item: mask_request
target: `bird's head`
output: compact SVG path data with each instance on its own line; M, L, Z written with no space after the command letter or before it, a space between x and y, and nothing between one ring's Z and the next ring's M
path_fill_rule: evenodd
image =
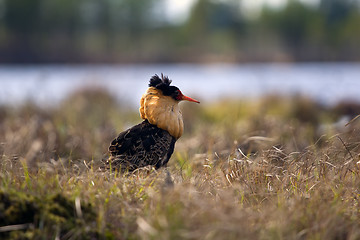
M154 87L159 90L161 90L163 95L165 96L169 96L175 100L180 101L184 100L192 102L200 103L200 102L194 99L189 97L182 94L178 87L170 85L172 81L166 76L165 77L162 73L161 75L161 79L158 75L154 75L150 80L149 87Z
M183 95L179 88L170 85L172 81L167 77L162 74L160 79L159 75L154 75L150 80L149 87L145 93L142 97L140 103L140 108L139 110L141 118L148 120L152 124L156 126L169 132L173 137L178 138L182 135L183 131L183 124L182 115L178 103L184 100L192 102L200 103L200 102L192 98Z

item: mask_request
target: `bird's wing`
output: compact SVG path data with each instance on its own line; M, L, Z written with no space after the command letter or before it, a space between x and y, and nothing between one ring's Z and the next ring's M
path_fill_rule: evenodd
M110 147L109 146L110 157L108 161L109 166L111 163L111 168L125 168L131 170L149 165L160 167L166 164L174 150L175 138L171 136L168 132L153 125L146 120L141 123L119 134L119 136L112 141Z

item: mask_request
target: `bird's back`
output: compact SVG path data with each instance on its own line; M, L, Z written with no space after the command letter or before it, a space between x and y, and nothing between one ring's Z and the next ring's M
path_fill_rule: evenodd
M154 166L156 168L166 165L174 150L176 139L165 130L161 129L145 120L141 123L119 134L119 136L112 141L109 148L110 156L107 162L108 167L114 169L120 169L122 170L127 169L131 171L137 168L144 167L150 165Z

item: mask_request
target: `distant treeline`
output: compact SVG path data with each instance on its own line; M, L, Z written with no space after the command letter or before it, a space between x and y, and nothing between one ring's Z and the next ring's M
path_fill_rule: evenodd
M177 25L166 20L163 0L46 0L0 0L0 63L91 62L121 62L125 63L136 62L197 62L222 61L235 62L258 61L360 61L360 4L358 0L321 0L316 7L304 4L296 0L289 0L284 8L276 9L264 7L257 18L249 18L241 8L240 0L217 1L213 0L197 0L186 22Z

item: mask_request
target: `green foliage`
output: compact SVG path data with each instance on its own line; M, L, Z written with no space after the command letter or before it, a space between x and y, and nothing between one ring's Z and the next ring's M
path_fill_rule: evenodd
M76 215L80 212L76 212L74 199L65 197L60 193L41 196L6 189L0 191L0 210L2 213L0 216L0 226L6 227L15 225L20 226L18 231L1 231L0 236L7 239L30 239L53 238L58 237L67 239L74 237L84 239L89 239L102 236L93 227L95 220L95 214L91 206L87 204L80 206L81 216Z
M312 60L359 60L360 52L358 43L360 39L358 28L360 21L360 1L342 0L322 0L318 6L308 5L298 0L288 0L283 8L275 9L264 6L258 18L246 18L240 2L231 0L224 1L196 0L188 18L183 23L171 24L167 19L168 14L163 12L165 9L163 0L121 0L117 1L109 0L98 1L92 0L73 1L69 0L34 0L30 1L18 0L2 0L1 4L0 17L0 62L118 62L221 61Z

